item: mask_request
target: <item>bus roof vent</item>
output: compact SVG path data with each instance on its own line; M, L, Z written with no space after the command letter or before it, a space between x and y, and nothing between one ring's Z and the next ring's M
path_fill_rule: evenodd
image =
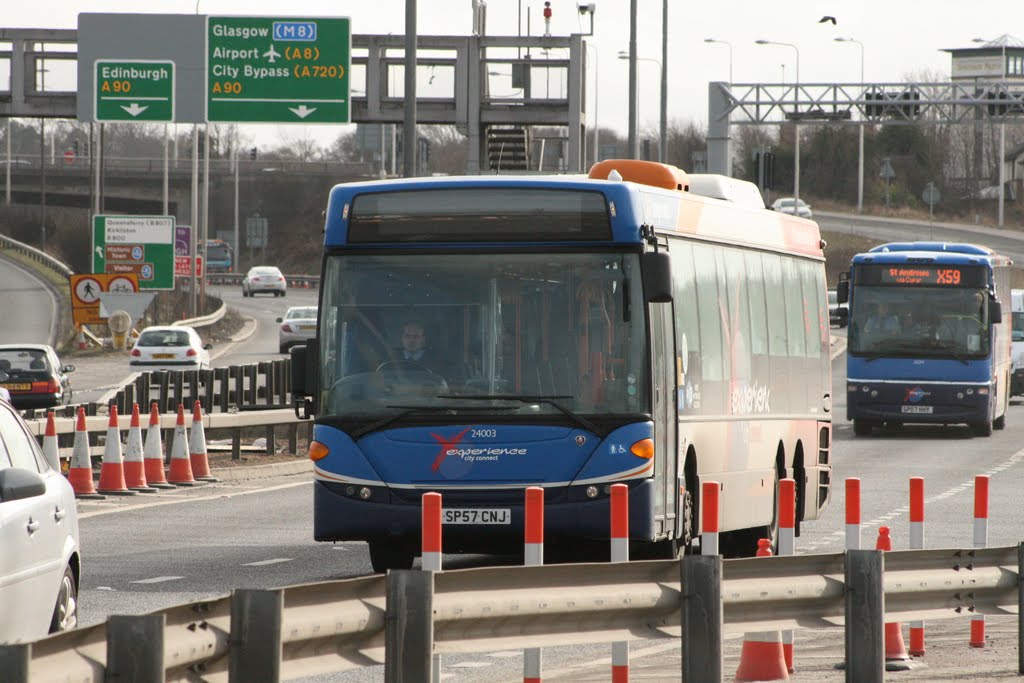
M699 195L732 202L745 207L765 209L763 197L755 184L750 182L719 174L689 174L687 177L689 182L690 192Z
M593 165L588 175L591 179L606 180L622 180L671 190L688 191L688 177L685 172L674 166L656 162L628 159L607 159ZM618 174L618 179L611 176L613 172Z

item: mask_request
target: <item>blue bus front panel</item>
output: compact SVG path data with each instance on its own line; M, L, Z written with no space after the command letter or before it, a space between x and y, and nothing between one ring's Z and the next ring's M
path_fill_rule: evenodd
M936 424L957 423L983 423L991 419L990 384L984 384L951 382L867 381L847 381L847 418L851 419L884 422L930 423Z
M320 541L370 540L390 537L418 540L421 528L420 503L423 492L441 492L445 511L485 510L488 523L458 523L457 517L444 525L445 548L460 549L507 547L511 549L522 547L524 489L531 485L545 488L545 532L549 538L563 537L609 538L609 486L617 481L630 485L630 533L634 540L654 540L654 494L653 461L631 454L630 445L651 436L653 425L648 422L623 426L602 439L578 428L511 425L461 425L397 429L373 433L354 443L344 432L321 423L315 426L314 439L328 447L329 455L316 463L314 498L314 538Z

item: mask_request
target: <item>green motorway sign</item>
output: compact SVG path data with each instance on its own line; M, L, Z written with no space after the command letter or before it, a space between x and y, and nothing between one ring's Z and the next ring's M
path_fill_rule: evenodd
M139 290L173 289L175 265L174 252L175 220L173 216L149 216L95 215L93 223L93 246L92 251L93 273L123 274L132 273L138 275Z
M131 60L96 60L94 82L95 92L95 120L99 122L122 121L174 122L174 61Z
M318 18L220 17L208 16L207 21L206 50L206 121L211 122L263 123L348 123L350 119L349 103L351 39L349 18Z

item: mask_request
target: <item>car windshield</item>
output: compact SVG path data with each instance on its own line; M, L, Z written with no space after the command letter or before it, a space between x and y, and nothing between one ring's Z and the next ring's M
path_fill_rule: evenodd
M459 411L483 409L557 415L560 407L583 414L629 414L647 411L644 307L638 254L533 253L525 254L425 255L330 255L326 262L320 323L321 404L326 415L389 418L410 407L431 408L450 406ZM539 400L529 401L528 397L552 398L557 405Z
M191 345L189 334L187 332L179 330L169 330L165 331L144 331L140 336L135 346L146 347L185 347Z
M293 308L288 311L286 315L286 319L316 319L317 315L317 309L314 307L303 307L301 308Z

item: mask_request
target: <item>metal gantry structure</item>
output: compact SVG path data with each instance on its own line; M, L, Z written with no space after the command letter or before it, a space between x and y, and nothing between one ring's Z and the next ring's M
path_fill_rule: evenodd
M987 123L1003 123L1024 117L1024 84L1004 80L972 79L946 82L780 83L731 84L724 82L709 82L708 172L732 175L731 125L801 124L878 125L923 125L952 124L981 126ZM1000 152L1000 221L1002 226L1003 185L1002 168L1005 160Z

